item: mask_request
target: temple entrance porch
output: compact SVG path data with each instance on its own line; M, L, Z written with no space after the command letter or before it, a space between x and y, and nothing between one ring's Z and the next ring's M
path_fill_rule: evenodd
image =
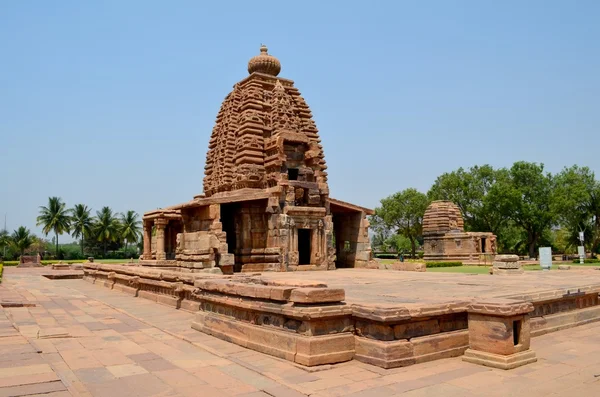
M366 215L370 215L372 211L337 200L330 199L330 209L332 216L334 230L335 242L336 268L349 268L360 267L367 264L370 259L371 251L368 234L368 222Z

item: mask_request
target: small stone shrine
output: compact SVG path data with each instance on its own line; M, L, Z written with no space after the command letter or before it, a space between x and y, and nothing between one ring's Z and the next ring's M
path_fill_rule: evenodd
M489 232L465 232L463 219L459 207L450 201L433 201L426 210L423 220L424 254L424 260L429 261L478 261L482 254L496 255L496 236Z
M42 267L41 258L41 257L38 252L38 254L29 256L22 255L19 259L19 263L17 266L18 268L29 267Z
M259 54L248 62L249 76L236 83L222 104L209 143L205 166L204 193L183 204L148 212L143 217L144 249L140 264L196 272L227 273L242 271L322 270L366 265L371 256L367 215L373 214L371 210L330 198L324 154L316 126L307 104L291 80L278 77L281 67L279 60L268 53L263 45Z
M496 255L494 259L492 270L493 274L500 275L523 274L524 270L521 265L519 261L519 257L516 255Z

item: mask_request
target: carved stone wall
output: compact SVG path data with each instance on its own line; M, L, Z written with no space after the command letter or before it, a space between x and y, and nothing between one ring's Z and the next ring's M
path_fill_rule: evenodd
M431 261L457 260L478 261L482 254L494 255L496 251L496 236L487 232L464 232L464 223L459 207L449 201L434 201L429 206L424 214L423 223L424 251L424 259Z

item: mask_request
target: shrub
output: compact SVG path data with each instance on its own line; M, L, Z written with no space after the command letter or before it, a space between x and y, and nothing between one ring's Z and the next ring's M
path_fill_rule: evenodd
M2 281L3 269L3 265L1 262L0 264L0 284Z
M429 268L448 267L459 267L463 265L463 263L461 262L426 262L426 267Z
M600 263L600 259L598 259L586 258L585 260L584 258L584 263L587 264L591 264ZM576 259L572 261L574 264L579 264L580 262L580 260L578 259Z
M386 253L378 253L374 255L376 258L383 259L396 259L398 258L398 254Z

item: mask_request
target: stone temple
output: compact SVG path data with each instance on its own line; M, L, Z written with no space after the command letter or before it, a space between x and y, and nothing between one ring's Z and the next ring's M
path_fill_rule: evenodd
M193 272L211 272L220 273L264 271L327 270L339 267L361 267L369 261L371 254L366 216L372 214L371 210L330 198L324 154L316 126L308 106L291 80L278 77L281 67L279 60L268 53L263 45L259 54L248 62L249 76L236 83L222 104L211 136L205 165L204 192L186 203L145 213L143 218L144 234L144 249L140 264Z
M423 223L424 253L424 260L429 261L478 261L483 254L496 255L496 236L489 232L465 232L463 219L460 210L457 205L450 201L434 201L429 206L424 214Z

